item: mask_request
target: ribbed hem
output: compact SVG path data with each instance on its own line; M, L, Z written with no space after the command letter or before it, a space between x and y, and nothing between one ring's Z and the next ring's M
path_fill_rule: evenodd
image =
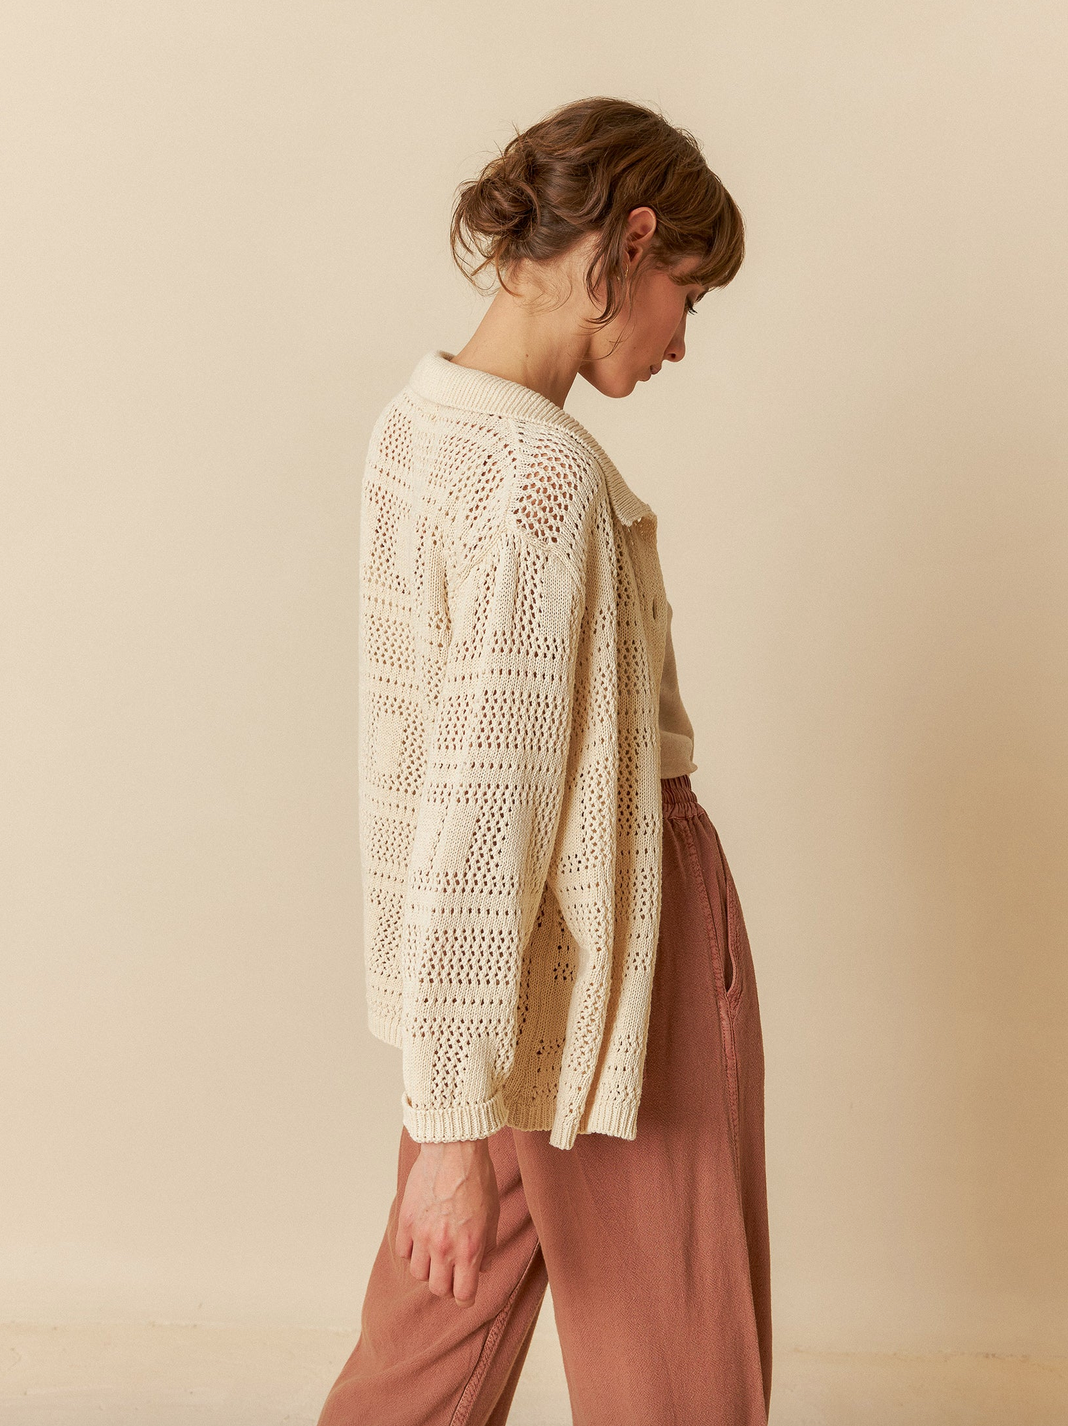
M639 1106L637 1102L629 1101L618 1101L602 1106L594 1105L584 1123L581 1132L587 1133L595 1132L631 1140L637 1138L637 1121Z
M413 1106L406 1092L402 1091L402 1112L403 1122L413 1140L420 1142L450 1142L488 1137L507 1123L507 1114L502 1096L498 1094L491 1100L474 1104L437 1108Z
M660 784L661 788L663 815L668 818L684 818L696 816L702 811L701 806L692 788L688 773L673 777L662 778Z
M419 1108L410 1104L406 1091L402 1091L402 1119L411 1137L419 1142L446 1142L487 1137L506 1125L525 1131L550 1131L550 1146L570 1150L579 1133L603 1133L630 1140L636 1138L637 1102L616 1101L590 1107L589 1114L554 1117L551 1100L543 1098L536 1102L522 1100L508 1107L501 1093L487 1102L436 1109ZM371 1011L368 1015L368 1026L375 1037L397 1048L403 1045L402 1023L400 1019Z

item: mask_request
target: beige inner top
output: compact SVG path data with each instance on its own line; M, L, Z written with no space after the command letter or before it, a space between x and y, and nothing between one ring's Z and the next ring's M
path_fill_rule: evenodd
M676 664L671 635L671 605L667 603L668 618L664 664L660 688L659 717L661 743L660 778L674 777L693 772L697 768L693 758L693 728L684 708L679 691Z

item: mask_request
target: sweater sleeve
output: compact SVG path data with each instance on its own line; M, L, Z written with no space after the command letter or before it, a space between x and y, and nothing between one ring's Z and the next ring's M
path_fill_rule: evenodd
M484 1138L508 1122L501 1089L514 1060L523 956L545 886L564 796L578 640L584 609L582 564L522 527L512 513L450 598L448 635L405 887L402 935L402 993L403 1121L412 1138L420 1142Z

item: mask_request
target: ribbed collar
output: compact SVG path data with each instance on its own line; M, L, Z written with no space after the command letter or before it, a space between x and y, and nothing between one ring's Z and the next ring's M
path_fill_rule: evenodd
M482 370L454 365L451 353L435 350L424 355L417 364L409 380L408 386L421 397L457 408L496 415L521 417L562 427L589 449L603 470L610 500L617 516L625 525L645 518L655 527L656 515L652 508L631 490L614 464L590 432L572 416L545 396L521 384Z

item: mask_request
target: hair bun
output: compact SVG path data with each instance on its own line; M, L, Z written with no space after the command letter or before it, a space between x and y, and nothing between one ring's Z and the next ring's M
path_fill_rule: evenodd
M483 174L477 182L480 189L481 207L488 222L496 232L517 235L528 232L536 226L539 209L538 201L532 180L532 164L523 153L506 151Z
M563 105L509 140L473 179L458 186L450 233L454 261L477 288L477 274L492 266L502 287L513 264L551 262L563 255L582 235L596 236L585 279L591 297L594 280L605 285L604 312L595 319L598 325L609 321L622 306L626 289L624 240L629 212L642 205L654 209L659 223L650 256L663 268L684 257L699 258L699 265L688 271L688 279L707 287L726 285L736 274L744 253L744 222L733 199L709 167L693 134L671 125L658 111L623 100L597 96Z

